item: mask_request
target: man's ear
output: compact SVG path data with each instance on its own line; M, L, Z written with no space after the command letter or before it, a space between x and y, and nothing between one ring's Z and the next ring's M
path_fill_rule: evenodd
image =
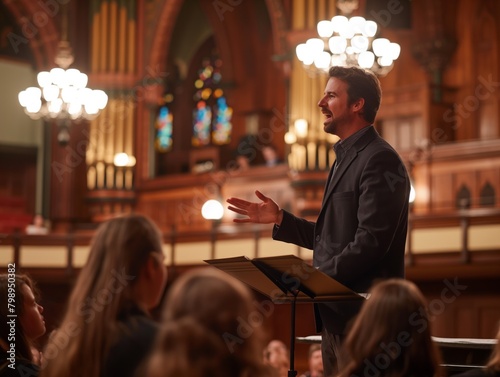
M353 102L352 107L353 111L358 112L362 112L364 107L365 102L364 98L360 98Z

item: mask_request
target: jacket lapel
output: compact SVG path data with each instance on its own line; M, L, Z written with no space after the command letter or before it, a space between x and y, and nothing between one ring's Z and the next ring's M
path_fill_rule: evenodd
M321 213L325 207L325 204L333 192L336 186L341 179L348 168L351 164L356 158L359 152L363 150L368 144L379 135L373 127L369 130L358 140L355 143L346 153L341 163L339 164L335 173L332 178L333 171L333 167L330 169L323 199Z
M323 209L325 203L333 192L335 187L338 183L341 178L344 174L348 167L357 156L357 151L353 151L354 148L351 148L344 157L341 164L337 167L336 171L332 178L333 168L331 169L327 183L326 191L323 200Z

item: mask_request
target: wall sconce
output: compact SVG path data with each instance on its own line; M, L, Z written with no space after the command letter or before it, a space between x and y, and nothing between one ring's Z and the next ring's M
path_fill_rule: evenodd
M203 218L212 222L211 230L210 234L211 254L211 258L215 258L217 228L223 216L224 212L224 208L222 204L217 200L212 199L205 202L202 207L201 212Z
M222 204L219 201L213 199L206 201L203 205L201 211L203 218L207 219L208 220L218 220L222 219L224 213L224 209Z

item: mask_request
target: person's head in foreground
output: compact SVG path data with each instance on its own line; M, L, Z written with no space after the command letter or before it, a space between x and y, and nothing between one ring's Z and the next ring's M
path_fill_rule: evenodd
M132 355L114 349L117 344L127 350L126 344L118 343L124 338L148 328L148 312L159 304L166 282L166 271L163 260L161 235L156 225L146 217L138 215L129 215L112 219L100 225L92 241L87 262L80 273L71 294L67 310L59 329L52 334L45 350L46 367L42 371L42 376L74 376L77 370L80 376L99 376L108 373L111 351L121 353L121 359L127 361L146 351L137 347ZM143 324L142 328L138 327L139 323ZM134 323L129 323L132 318Z
M0 349L6 352L11 351L11 344L16 359L33 364L39 364L39 354L35 347L35 341L46 333L46 329L43 314L43 307L38 304L38 294L33 282L27 275L19 274L0 274L0 296L2 299L2 303L0 307Z
M427 312L427 303L417 286L411 282L401 279L390 279L375 285L371 291L371 296L367 299L348 334L344 345L345 357L340 364L339 372L340 377L370 375L399 377L408 376L431 377L440 375L440 357L437 346L432 342L429 318Z
M171 376L249 376L271 376L271 371L263 363L261 355L263 347L261 323L257 324L252 321L256 315L262 315L254 304L252 296L248 288L240 282L221 271L210 268L202 268L189 271L180 277L171 287L164 306L163 319L164 326L156 344L154 351L146 367L146 375L150 377Z

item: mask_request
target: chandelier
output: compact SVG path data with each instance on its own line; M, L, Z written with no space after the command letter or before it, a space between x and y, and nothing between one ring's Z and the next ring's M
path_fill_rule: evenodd
M55 59L57 67L38 73L37 80L39 87L29 87L19 93L18 99L26 114L33 119L42 119L48 121L56 121L59 129L58 140L61 145L66 145L69 140L69 128L72 121L91 120L98 116L107 104L108 97L104 91L87 88L88 76L77 69L69 68L74 59L69 42L65 39L67 18L64 11L63 16L63 37L58 46L58 52Z
M317 23L318 38L311 38L296 47L296 56L308 70L323 72L327 72L331 66L342 66L346 67L353 66L370 70L378 76L385 76L393 67L394 62L400 55L400 45L392 42L385 38L375 38L377 31L377 23L358 16L348 18L339 14L330 20L323 20Z

